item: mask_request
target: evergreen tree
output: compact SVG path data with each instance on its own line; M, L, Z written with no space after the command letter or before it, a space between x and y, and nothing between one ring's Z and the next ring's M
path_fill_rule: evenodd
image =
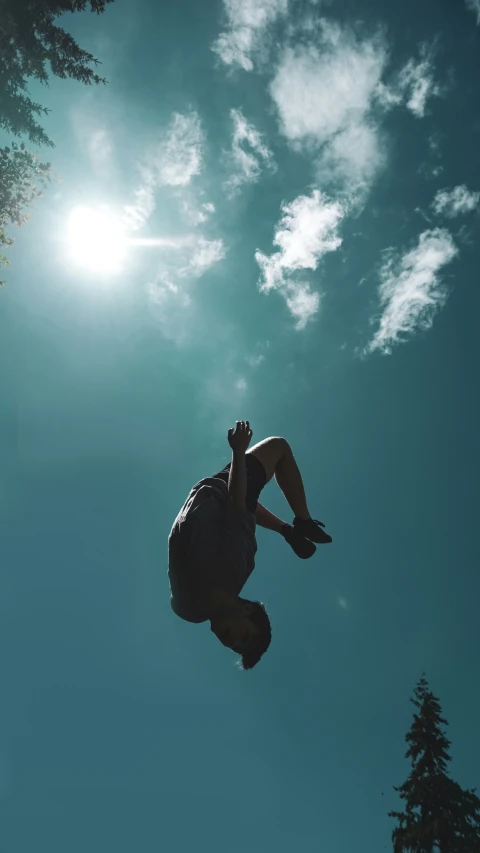
M41 195L42 189L50 179L50 164L41 162L37 156L26 149L23 142L20 146L13 142L11 147L0 148L0 266L7 266L9 262L3 253L4 249L12 245L13 241L7 234L5 229L10 222L19 226L23 224L28 217L27 210L35 199ZM0 287L5 282L0 281Z
M54 22L63 13L83 11L89 6L92 12L100 13L104 11L106 4L114 0L0 0L0 126L15 136L27 136L33 144L49 146L53 144L35 117L47 113L46 108L31 99L28 94L27 81L32 78L47 85L49 73L62 78L73 78L85 84L105 82L93 69L99 61L89 53L80 48L73 37Z
M37 146L54 146L38 120L40 116L47 114L48 110L29 96L28 81L33 79L47 85L50 73L61 78L71 78L88 85L107 82L94 71L99 61L78 45L73 37L55 23L61 14L88 10L100 14L112 0L0 0L0 128L15 137L24 137ZM49 178L49 164L41 163L35 154L14 143L0 150L0 267L9 263L1 251L13 243L5 229L10 222L21 226L27 217L26 211Z
M414 692L413 703L417 710L410 730L405 737L409 747L405 756L411 760L412 768L410 775L401 787L395 789L406 806L404 812L391 812L390 816L397 819L397 825L392 834L394 853L480 853L480 799L473 789L464 790L448 774L450 742L442 729L449 723L442 717L440 702L430 690L426 679L423 675Z

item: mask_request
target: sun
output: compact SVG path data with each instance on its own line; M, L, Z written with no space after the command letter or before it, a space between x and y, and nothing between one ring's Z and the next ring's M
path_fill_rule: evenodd
M70 257L78 265L93 272L105 275L112 275L121 271L126 254L128 243L125 229L120 218L105 207L76 206L71 212L68 219L67 235Z

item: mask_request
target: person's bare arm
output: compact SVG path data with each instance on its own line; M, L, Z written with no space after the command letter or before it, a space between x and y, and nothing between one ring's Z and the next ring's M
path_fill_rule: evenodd
M246 472L245 455L253 433L247 421L236 422L236 428L229 429L228 434L228 438L229 444L232 450L232 458L228 486L228 491L229 497L236 507L245 510L246 506L247 476Z
M255 514L256 518L256 522L258 526L274 531L278 533L282 533L282 527L284 527L286 523L270 511L259 502L258 502Z

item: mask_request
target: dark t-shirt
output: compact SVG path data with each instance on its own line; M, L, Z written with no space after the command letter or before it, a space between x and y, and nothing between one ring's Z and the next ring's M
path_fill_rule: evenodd
M211 477L202 480L193 487L175 521L169 536L168 549L168 571L170 583L172 609L179 617L192 622L202 622L208 620L208 601L210 590L217 587L237 597L254 569L257 546L255 536L255 517L253 513L238 508L229 497L227 484L223 480Z

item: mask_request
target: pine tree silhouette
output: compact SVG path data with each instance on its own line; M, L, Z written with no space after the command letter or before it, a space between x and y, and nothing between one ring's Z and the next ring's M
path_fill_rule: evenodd
M112 0L0 0L0 127L15 136L25 136L33 143L40 146L52 146L53 144L39 123L37 117L48 112L45 107L31 99L28 92L28 80L32 78L47 85L49 73L62 78L71 78L86 84L106 82L93 71L99 60L78 46L74 38L56 23L56 19L64 13L80 12L89 8L99 15Z
M405 756L411 760L412 770L404 784L395 789L406 806L403 812L389 812L390 816L397 819L397 825L392 834L394 853L480 853L480 799L473 789L464 789L448 775L449 754L450 742L442 729L449 724L443 717L439 700L432 694L424 674L415 689L412 701L416 708L413 723L405 738L409 746Z
M39 122L39 117L48 113L46 107L30 98L28 83L32 79L48 85L49 73L62 78L72 78L87 85L107 82L94 71L99 62L94 56L81 48L70 34L56 24L57 18L63 14L88 10L100 15L113 0L0 0L0 129L16 137L24 137L37 146L53 147L53 143ZM28 217L28 210L50 180L50 163L41 162L37 154L26 150L25 144L12 143L0 149L0 267L10 264L3 251L12 245L13 240L6 230L9 225L21 226Z

